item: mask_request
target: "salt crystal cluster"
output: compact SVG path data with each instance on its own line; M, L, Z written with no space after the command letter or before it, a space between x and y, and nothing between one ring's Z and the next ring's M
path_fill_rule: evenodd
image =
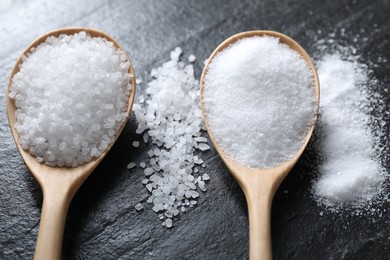
M130 64L124 51L116 48L112 42L100 37L92 37L85 32L81 32L73 35L61 35L57 37L49 37L24 57L19 72L14 75L9 97L14 100L17 108L15 129L18 133L21 146L39 161L51 166L68 166L74 167L90 161L95 157L99 157L113 141L118 130L126 117L126 110L128 102L128 96L131 90L129 69Z
M316 99L313 84L313 75L308 65L300 55L286 45L279 42L278 38L266 36L256 36L239 40L221 51L213 59L209 65L204 84L204 105L210 130L223 152L243 166L254 168L270 168L292 159L301 147L316 113Z
M141 161L140 165L146 178L142 182L150 193L147 203L153 203L153 211L161 213L160 218L165 219L163 223L168 228L172 227L172 218L181 212L185 212L187 207L192 207L197 204L196 200L201 194L196 190L206 191L205 181L209 180L209 175L198 176L200 167L204 167L205 163L199 156L195 154L196 150L206 151L210 148L205 137L201 137L201 131L204 127L199 106L199 82L194 76L194 68L192 64L185 65L180 59L182 51L179 47L170 53L171 59L163 64L158 68L151 71L152 80L148 83L145 93L140 94L137 98L133 108L138 124L137 134L142 134L145 142L151 140L155 146L147 152L150 158L147 163ZM190 56L190 61L195 61L195 56Z

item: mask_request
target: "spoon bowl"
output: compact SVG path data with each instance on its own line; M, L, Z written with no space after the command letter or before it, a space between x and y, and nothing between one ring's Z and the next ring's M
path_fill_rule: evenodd
M278 187L299 159L311 137L317 117L319 104L319 81L317 73L311 58L299 44L287 36L278 32L257 30L245 32L234 35L226 40L217 47L208 60L203 71L200 82L200 104L203 117L207 129L212 142L214 146L229 170L238 182L245 195L248 207L250 232L250 259L272 259L270 219L270 215L273 197ZM313 86L315 90L316 106L315 115L304 139L303 144L291 160L283 162L275 167L266 169L245 167L228 156L219 145L213 134L212 130L209 125L207 113L204 101L205 77L208 71L208 67L217 54L232 44L241 39L256 36L271 36L279 39L280 42L287 45L293 50L300 54L309 66L314 78Z
M23 62L22 57L28 53L51 36L57 37L62 34L72 35L79 32L84 31L94 37L102 37L113 43L118 48L124 50L112 37L101 31L94 29L80 27L76 28L64 28L51 31L39 37L29 45L18 59L12 71L8 82L7 89L6 100L7 114L12 134L19 151L26 165L42 189L43 195L43 203L39 230L34 259L60 259L63 235L66 216L71 200L79 188L97 166L107 154L119 136L129 119L135 95L136 87L134 71L130 60L126 53L126 61L130 62L129 73L134 76L130 77L130 82L132 89L128 101L128 105L126 111L126 117L115 136L114 140L102 154L102 155L89 162L74 168L68 167L51 167L37 161L37 159L22 148L19 142L19 135L15 128L16 119L15 115L16 107L15 102L8 96L11 88L13 76L19 72L19 67Z

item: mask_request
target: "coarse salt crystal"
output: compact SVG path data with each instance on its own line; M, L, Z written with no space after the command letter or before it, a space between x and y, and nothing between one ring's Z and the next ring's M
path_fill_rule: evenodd
M171 228L173 224L172 219L169 219L169 218L165 220L165 225L167 228Z
M127 169L129 169L129 170L134 168L135 166L136 168L136 163L132 162L131 162L127 165Z
M200 143L198 146L199 150L204 151L211 149L210 148L210 146L204 143Z
M189 54L188 61L191 63L195 62L196 58L196 56L192 54L190 56Z
M149 176L153 174L154 172L153 168L148 168L144 169L144 174L145 176Z
M141 203L137 203L135 206L135 209L138 211L140 211L144 209L143 205Z
M199 193L194 190L197 189L196 180L192 175L194 171L194 162L201 164L205 162L197 156L194 161L194 154L197 142L206 143L207 139L201 136L201 131L204 127L199 106L199 82L194 76L194 69L192 64L187 65L180 61L182 51L179 47L170 53L171 59L160 67L152 70L151 75L154 79L147 83L147 87L141 95L146 98L141 107L138 103L133 106L135 116L138 122L136 133L143 134L144 142L150 141L155 145L147 152L149 157L148 164L140 165L146 167L144 174L149 177L149 182L143 181L147 190L151 193L146 202L154 204L152 210L156 212L163 212L163 217L169 217L163 222L166 227L172 227L172 222L168 219L186 211L185 207L193 206L186 198L193 199L199 197Z
M210 180L210 176L208 174L204 173L202 176L202 179L205 180Z
M66 35L62 34L57 37L49 37L24 57L19 71L13 77L9 96L16 101L16 126L21 146L37 158L38 162L43 162L51 166L61 166L75 167L90 161L95 157L99 157L114 140L116 133L127 116L125 112L128 101L128 96L131 89L129 71L130 64L125 53L106 39L98 37L92 37L84 31L73 35Z
M203 137L197 137L193 139L197 142L204 142L202 143L207 142L207 138Z

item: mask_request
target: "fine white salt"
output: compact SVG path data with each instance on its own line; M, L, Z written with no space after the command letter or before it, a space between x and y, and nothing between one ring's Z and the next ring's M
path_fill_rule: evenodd
M301 147L309 127L313 122L316 106L315 90L313 86L313 77L309 66L299 54L284 44L279 43L278 38L264 36L260 36L241 39L223 50L210 62L204 84L204 105L210 129L223 152L242 165L254 168L269 168L291 159Z
M129 68L130 64L123 51L115 47L113 43L99 37L92 37L85 32L81 32L73 35L62 35L48 38L24 57L18 73L14 75L9 96L14 100L17 108L15 115L17 120L15 127L19 135L19 141L22 147L41 162L51 166L68 166L75 167L100 156L114 140L116 133L126 116L126 110L129 94L131 90Z
M369 126L372 119L370 115L371 107L367 86L369 78L367 66L356 61L358 58L344 49L344 53L340 52L323 55L318 64L318 71L321 87L320 125L323 137L319 145L323 160L320 165L320 173L317 180L313 185L313 190L319 202L334 210L347 205L357 208L364 207L381 194L385 181L384 170L381 166L379 156L376 150L374 131Z
M200 145L204 151L209 149L206 138L201 137L201 131L204 127L199 106L199 82L194 76L194 68L192 64L187 65L180 60L183 51L179 47L170 53L171 59L151 71L152 80L147 85L142 95L145 99L143 103L136 102L133 108L138 124L137 133L142 134L145 142L150 140L154 146L148 151L149 161L140 163L142 169L145 165L144 174L147 178L142 181L150 195L146 202L153 204L152 210L157 213L162 213L161 218L166 227L172 227L172 219L179 214L186 211L186 207L193 207L197 203L190 203L188 199L195 199L199 197L199 192L195 191L198 187L203 191L207 190L205 183L197 184L197 178L193 177L195 163L200 164L205 162L194 154Z

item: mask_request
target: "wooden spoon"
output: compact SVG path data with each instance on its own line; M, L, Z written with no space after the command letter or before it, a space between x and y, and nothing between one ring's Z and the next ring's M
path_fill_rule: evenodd
M23 62L22 57L34 48L51 36L57 37L61 34L73 34L84 31L94 37L102 37L113 43L118 48L125 50L114 39L102 31L86 28L64 28L48 32L40 37L30 44L18 59L11 73L7 88L6 106L9 123L17 147L28 168L41 187L43 194L43 204L40 223L39 230L34 259L60 259L65 220L70 203L74 195L81 185L103 159L111 148L114 142L112 143L100 157L94 159L88 163L79 166L75 168L67 167L52 167L37 162L36 158L31 155L20 146L18 134L14 127L16 122L15 114L16 108L14 100L10 99L8 95L10 91L13 76L19 71L19 67ZM127 115L115 137L115 141L123 130L129 117L134 99L136 87L134 71L128 56L125 56L130 63L129 73L133 75L130 80L132 87L126 111Z
M296 163L303 152L310 138L313 131L317 116L319 103L319 82L317 73L313 63L310 57L300 45L290 38L283 34L272 31L249 31L234 35L226 40L216 48L208 60L201 77L200 86L200 103L203 117L210 137L213 144L217 151L221 156L226 165L237 181L245 194L247 202L249 214L250 236L250 259L272 259L270 220L270 215L273 196L282 181L287 175ZM304 140L304 143L293 159L282 163L276 167L267 169L249 168L241 165L227 156L219 146L208 123L207 113L205 109L204 99L205 77L208 71L208 66L215 56L225 48L240 39L255 36L263 36L266 35L279 38L281 43L287 44L291 48L300 54L310 67L313 74L314 80L315 95L317 100L315 116L311 126Z

